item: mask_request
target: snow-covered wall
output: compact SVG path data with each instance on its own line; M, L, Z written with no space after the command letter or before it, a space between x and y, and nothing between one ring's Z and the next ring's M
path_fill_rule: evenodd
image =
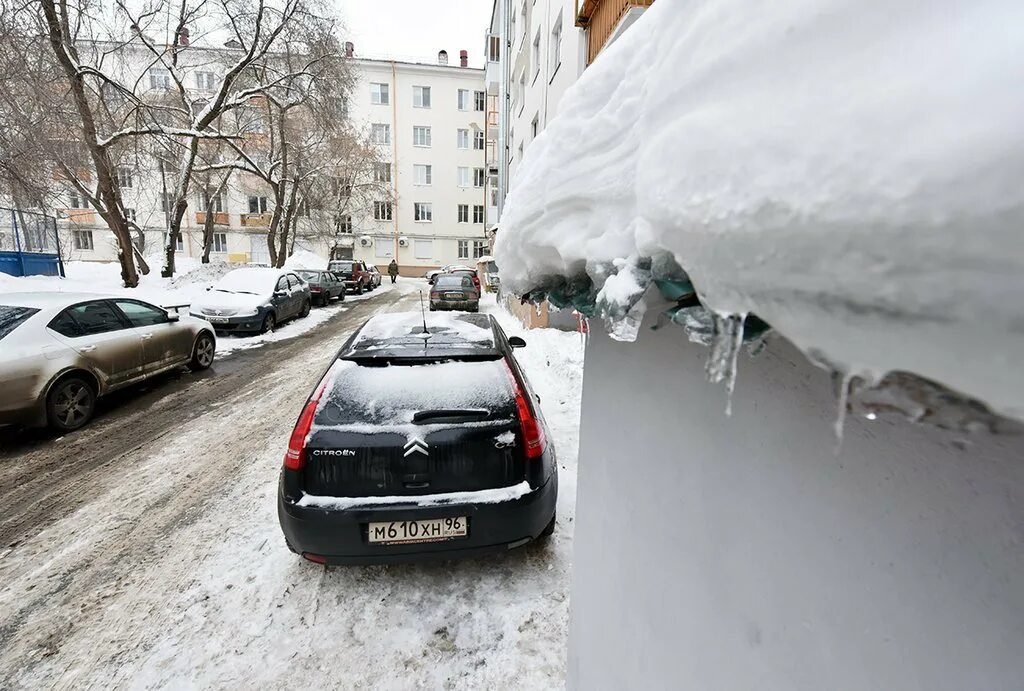
M587 272L600 289L614 261L669 255L688 273L706 306L725 314L755 313L804 349L848 372L863 372L870 379L893 369L912 371L982 400L1002 413L1024 419L1024 159L1024 2L1015 0L775 0L752 7L750 0L660 0L592 64L563 98L558 115L528 150L508 198L495 251L505 289L520 293ZM613 301L631 296L618 285L605 296Z
M909 690L1020 689L1024 670L1024 436L959 435L901 419L848 418L841 452L835 456L836 392L829 375L778 336L755 359L741 353L732 417L725 416L725 390L705 381L706 348L688 342L678 328L641 329L637 343L615 342L595 328L586 354L571 611L569 687L582 690L621 689Z

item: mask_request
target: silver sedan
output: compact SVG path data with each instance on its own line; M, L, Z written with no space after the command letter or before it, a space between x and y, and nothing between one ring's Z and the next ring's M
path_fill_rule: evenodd
M184 364L196 370L209 368L213 361L216 344L213 328L205 320L177 315L145 302L127 297L63 293L0 294L0 425L50 426L62 432L80 428L92 417L98 397Z

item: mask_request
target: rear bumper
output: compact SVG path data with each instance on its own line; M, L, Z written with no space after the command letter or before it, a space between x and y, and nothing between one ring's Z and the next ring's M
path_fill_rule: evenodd
M262 330L262 326L265 315L265 312L261 310L255 316L235 317L214 317L198 314L192 314L191 316L208 321L213 329L218 332L258 332ZM224 319L224 322L215 322L214 319Z
M422 507L394 505L338 510L299 506L285 498L279 488L278 513L281 526L290 547L297 553L310 553L325 557L328 565L350 565L413 562L436 559L454 559L510 550L535 540L554 517L557 495L557 475L552 475L548 482L516 500L491 504L454 504ZM367 538L367 525L371 522L418 520L452 517L467 516L469 528L467 537L449 541L400 545L384 545L370 544Z

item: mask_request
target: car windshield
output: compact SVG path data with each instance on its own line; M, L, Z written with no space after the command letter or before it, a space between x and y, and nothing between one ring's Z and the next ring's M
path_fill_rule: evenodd
M312 271L306 270L304 271L297 271L296 274L306 281L319 281L321 277L321 273L318 271Z
M487 263L487 267L486 270L491 273L494 273L498 271L497 263L492 261Z
M436 287L463 287L466 277L467 276L455 274L449 274L447 275L439 276L436 282Z
M0 305L0 339L2 339L10 333L39 310L25 307Z
M271 292L279 276L278 270L266 269L252 268L254 269L240 269L230 272L220 279L213 289L220 292L249 294L256 295L263 295Z

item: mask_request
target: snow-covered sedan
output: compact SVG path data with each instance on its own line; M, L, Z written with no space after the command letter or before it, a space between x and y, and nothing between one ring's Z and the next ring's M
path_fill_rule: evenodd
M143 301L124 297L53 292L0 295L0 424L47 425L63 432L79 429L92 418L97 398L184 364L193 369L206 369L213 363L216 340L209 322L177 315Z
M518 337L508 338L490 315L404 313L375 316L349 339L305 403L291 436L279 482L278 515L289 548L312 562L328 564L379 563L455 557L506 551L547 537L554 531L557 482L555 454L535 397L512 352L526 343Z
M264 333L272 330L279 324L290 318L305 318L310 312L312 296L309 286L294 271L261 267L246 267L233 270L225 275L201 298L193 302L189 309L192 316L206 320L219 332L237 332Z

